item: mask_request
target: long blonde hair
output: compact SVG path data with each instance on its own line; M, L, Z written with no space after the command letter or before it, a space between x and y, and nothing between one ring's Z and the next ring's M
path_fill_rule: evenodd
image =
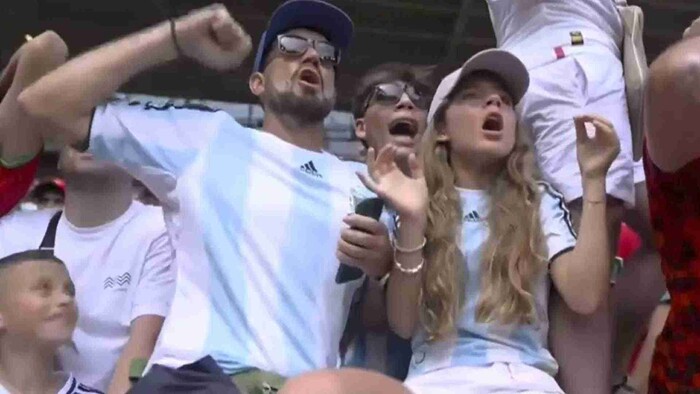
M496 322L502 324L527 324L535 322L537 314L532 288L535 279L546 266L543 237L540 221L539 208L540 197L533 151L525 130L517 128L515 147L504 160L504 165L489 189L490 207L488 216L489 236L483 249L481 268L481 295L476 310L476 320L480 322ZM430 197L425 254L426 264L421 291L421 320L430 340L439 340L455 332L456 321L464 305L465 287L465 262L459 246L463 213L450 158L449 143L438 141L438 128L444 126L444 114L452 99L448 98L438 109L424 136L420 150Z

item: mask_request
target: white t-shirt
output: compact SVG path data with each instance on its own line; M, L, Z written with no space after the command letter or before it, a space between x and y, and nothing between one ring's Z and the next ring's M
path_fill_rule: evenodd
M621 45L624 33L621 19L614 0L487 0L498 47L512 52L530 69L557 60L557 55L554 48L560 47L563 54L568 55L583 51L591 45L605 46L619 58ZM580 31L585 45L572 45L571 33Z
M56 394L102 394L102 391L97 390L81 383L71 374L67 378L66 382ZM0 394L20 394L18 393L12 393L0 384Z
M460 194L464 218L462 223L461 248L465 261L465 305L457 325L457 337L435 342L427 342L425 333L421 331L413 340L414 352L409 373L410 377L444 368L464 366L485 366L495 363L512 363L528 365L539 369L553 376L559 367L547 348L548 318L547 309L550 284L548 272L545 268L532 287L538 321L529 325L521 324L509 326L476 322L475 313L480 298L481 284L482 252L489 235L487 219L490 198L485 191L461 189ZM563 253L572 250L576 243L576 238L563 197L542 181L541 188L540 219L548 258L550 262Z
M175 296L151 362L175 368L210 354L227 374L255 367L288 376L338 365L338 348L352 296L363 279L341 284L334 282L339 265L335 254L343 217L350 212L350 190L358 181L350 166L328 153L305 150L285 142L272 134L243 127L225 112L203 108L178 108L171 105L117 101L96 108L91 127L90 150L97 158L118 163L147 186L162 201L168 226L176 251L178 273Z
M106 390L110 382L118 359L128 340L130 324L136 318L146 315L167 316L174 289L175 271L174 266L174 252L165 228L161 208L147 206L135 201L123 215L111 222L95 228L79 228L73 225L62 215L57 227L55 245L55 253L66 265L77 290L76 301L79 312L79 319L73 337L74 347L66 347L59 352L62 369L73 374L81 381L100 390ZM40 245L51 217L56 213L54 209L32 212L17 211L0 219L0 257L29 249L36 249Z

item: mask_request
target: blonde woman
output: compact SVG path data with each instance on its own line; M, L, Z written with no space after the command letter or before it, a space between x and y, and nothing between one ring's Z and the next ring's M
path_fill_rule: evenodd
M386 147L375 157L371 150L368 161L371 178L360 175L365 184L396 210L400 219L395 231L395 264L388 283L387 304L391 328L399 335L413 338L414 356L405 386L384 377L356 370L316 373L291 382L283 392L366 393L414 392L418 394L516 392L562 393L554 379L558 365L547 348L547 300L551 280L571 309L582 315L592 314L608 295L610 267L606 212L605 176L620 147L612 125L601 117L584 115L576 118L578 160L583 176L584 206L577 240L562 196L537 178L532 150L520 128L514 107L527 89L529 78L524 65L512 55L501 50L487 50L472 57L462 68L441 81L429 115L431 121L421 148L422 164L414 157L410 158L411 178L403 174L394 163L396 148ZM589 136L585 125L590 123L593 136Z

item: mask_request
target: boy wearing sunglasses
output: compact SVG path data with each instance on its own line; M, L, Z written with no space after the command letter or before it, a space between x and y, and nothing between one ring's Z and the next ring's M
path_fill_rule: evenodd
M400 63L385 63L371 69L361 77L352 101L352 109L355 120L355 133L366 148L373 148L378 151L387 144L397 145L400 165L407 166L408 156L413 153L426 127L427 113L435 87L432 66L418 66ZM347 348L344 364L377 370L401 380L405 379L411 354L410 343L388 331L384 306L384 291L379 281L368 278L359 301L353 308L344 338L343 349ZM358 266L372 260L376 266L391 264L392 252L385 217L380 220L353 214L344 219L350 227L342 231L338 247L338 255L341 263ZM365 171L364 164L358 164L358 171Z
M406 169L408 156L414 152L417 143L426 127L427 112L434 89L432 79L432 67L420 67L398 63L386 63L372 69L362 77L352 101L353 114L355 119L355 133L366 148L373 147L376 151L388 144L395 144L398 148L397 158L400 163ZM369 260L372 267L386 266L391 260L391 254L386 227L380 221L354 214L343 219L351 228L343 230L338 246L338 257L341 262L352 266L366 267ZM354 165L358 171L365 171L364 164Z
M154 365L132 392L174 392L187 386L194 374L201 385L222 385L221 375L232 375L241 393L273 388L284 378L316 369L336 366L339 343L351 299L361 280L339 284L334 281L339 265L334 249L349 207L350 189L358 183L350 165L323 151L323 121L335 104L335 72L343 50L349 46L353 30L352 21L342 10L323 1L293 0L282 4L273 14L260 41L249 86L266 111L261 131L245 128L224 112L201 107L187 108L115 101L101 105L120 85L142 72L183 55L218 71L238 67L250 52L251 39L222 5L211 6L95 49L65 64L23 92L19 100L29 112L53 122L67 143L86 149L99 159L118 162L160 198L176 252L178 279L172 306L151 360ZM376 276L384 273L365 266L366 273Z
M355 134L366 147L372 147L377 150L390 143L397 145L399 157L405 158L414 151L415 146L426 127L427 112L434 89L434 83L431 79L433 67L422 67L399 63L384 63L368 71L361 79L352 102L353 115L355 119Z

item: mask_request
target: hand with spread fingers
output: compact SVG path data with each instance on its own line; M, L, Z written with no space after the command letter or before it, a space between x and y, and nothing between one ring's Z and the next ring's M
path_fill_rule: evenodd
M613 161L620 154L620 143L614 127L611 122L601 117L593 115L584 115L573 118L575 125L577 136L577 152L580 171L583 179L604 179ZM590 138L586 129L586 124L592 124L596 132Z
M376 159L374 149L370 148L367 155L367 163L369 175L358 173L358 175L365 186L378 195L400 215L401 219L418 219L425 220L429 201L427 185L421 166L413 152L408 159L410 175L404 174L395 162L397 149L394 145L388 145L381 149Z
M234 69L240 65L250 53L252 47L251 38L237 21L230 15L225 6L217 3L191 12L175 21L175 40L183 55L193 59L205 66L217 70L222 71Z

